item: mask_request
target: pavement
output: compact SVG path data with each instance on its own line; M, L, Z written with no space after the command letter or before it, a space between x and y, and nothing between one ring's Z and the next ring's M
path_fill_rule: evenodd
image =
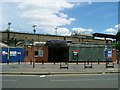
M105 62L99 64L97 63L92 63L92 68L89 68L89 66L91 65L86 65L88 68L84 68L84 63L77 63L79 64L73 63L68 63L68 67L67 69L66 67L67 65L64 63L61 64L61 68L62 67L60 70L60 63L43 63L45 64L39 63L35 63L35 68L33 68L33 64L32 66L29 62L25 63L23 62L19 64L17 63L8 63L10 64L4 63L0 63L0 65L2 68L1 72L0 73L0 74L4 75L8 74L11 75L9 74L14 75L12 74L17 75L47 75L62 74L99 74L114 73L120 73L119 64L115 63L114 62L114 67L115 68L111 67L106 68L106 63L103 63Z

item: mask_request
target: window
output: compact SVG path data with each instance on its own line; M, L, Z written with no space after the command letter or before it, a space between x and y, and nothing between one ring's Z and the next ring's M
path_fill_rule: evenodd
M34 51L35 55L34 53L34 57L38 57L38 51Z
M39 50L39 56L42 57L44 56L44 51L43 50Z

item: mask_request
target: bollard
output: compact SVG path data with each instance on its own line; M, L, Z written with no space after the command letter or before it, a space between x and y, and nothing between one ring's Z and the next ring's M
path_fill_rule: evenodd
M76 63L78 66L78 59Z
M89 58L87 61L87 64L89 64Z
M20 64L20 59L18 59L18 64Z
M42 66L44 64L44 60L42 60Z
M55 59L54 61L54 66L55 64Z
M9 60L7 58L7 64L9 64Z
M117 64L119 64L119 61L120 59L117 59Z
M30 61L30 65L32 65L32 58Z
M35 68L35 58L33 61L33 68Z
M98 64L100 64L100 60L98 58Z

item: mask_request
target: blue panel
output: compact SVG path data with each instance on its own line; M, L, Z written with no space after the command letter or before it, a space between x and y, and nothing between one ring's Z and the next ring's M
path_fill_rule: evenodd
M104 52L104 57L105 59L108 58L108 51L106 49Z
M10 48L10 62L17 62L18 61L17 58L17 53L16 48Z
M7 62L8 56L8 48L2 48L1 54L2 58L0 61L0 63L3 62Z
M24 49L22 48L18 48L17 51L17 59L20 59L20 62L23 62L24 60Z
M19 59L21 63L22 61L23 63L24 55L24 49L22 48L10 48L10 62L18 62Z

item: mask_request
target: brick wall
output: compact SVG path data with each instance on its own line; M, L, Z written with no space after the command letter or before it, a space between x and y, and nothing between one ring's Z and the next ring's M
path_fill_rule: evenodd
M34 51L35 50L39 51L37 50L43 50L43 57L37 56L39 57L35 57L36 62L42 62L42 60L45 62L49 61L48 60L48 48L46 47L37 47L36 46L34 50L34 48L35 47L28 47L23 48L25 49L25 53L27 52L29 54L27 56L25 55L24 60L26 62L30 62L32 60L33 62L34 58Z
M115 62L117 58L116 55L116 49L113 49L112 54L112 60Z

